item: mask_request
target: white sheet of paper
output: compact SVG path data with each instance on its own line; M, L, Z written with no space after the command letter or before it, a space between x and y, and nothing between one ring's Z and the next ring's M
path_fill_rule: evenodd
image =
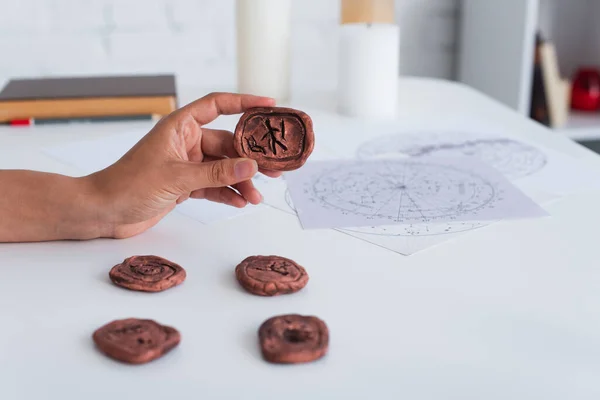
M363 227L341 228L333 228L338 232L342 233L402 255L408 256L451 240L455 240L462 236L490 225L498 221L476 222L463 221L461 222L430 223L395 225L387 225ZM285 192L285 201L278 203L275 207L289 214L297 215L294 205L287 189L283 188ZM547 204L559 198L559 197L541 192L532 196L532 200L542 205Z
M573 195L600 191L600 171L597 167L593 168L576 159L549 148L538 147L539 151L544 154L546 160L546 164L536 172L512 181L519 187L525 190L534 189L556 194L561 197Z
M76 168L86 175L102 169L112 164L120 158L144 136L145 132L134 132L126 132L99 139L77 142L51 147L44 150L46 154L60 161L68 164ZM249 205L242 209L202 199L189 199L176 207L175 211L204 224L208 224L250 213L262 207Z
M341 122L324 127L333 134L320 136L320 141L333 150L339 158L352 159L388 158L403 159L425 154L443 156L476 156L501 171L516 186L539 204L545 205L566 195L599 190L600 183L598 168L591 168L569 156L525 140L490 123L475 118L435 119L423 120L419 119L377 123L365 121ZM388 225L342 229L337 230L403 255L410 255L447 241L454 240L495 222L495 221L473 223L467 222L429 223L402 225Z
M514 186L500 173L475 158L463 157L448 158L429 157L417 160L354 160L310 162L301 169L285 175L293 202L304 229L340 228L469 221L491 221L500 219L535 218L549 215L543 209Z
M72 166L82 172L82 174L87 175L105 168L117 161L143 137L147 133L140 131L130 131L105 137L99 139L78 141L45 148L44 153L57 160Z
M562 196L600 190L600 168L594 168L558 151L533 143L479 119L471 118L469 120L461 119L417 121L408 121L380 124L361 122L363 123L344 127L343 140L333 135L326 136L321 139L342 158L376 159L419 158L429 156L449 157L464 156L477 158L495 168L529 195L529 189Z

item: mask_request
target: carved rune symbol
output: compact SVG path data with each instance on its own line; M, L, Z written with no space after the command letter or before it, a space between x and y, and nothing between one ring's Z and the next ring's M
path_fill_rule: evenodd
M269 148L275 156L277 153L277 146L282 147L283 151L287 151L289 149L282 142L278 140L275 133L280 131L281 135L281 140L285 141L285 127L283 119L281 121L281 129L277 128L271 126L270 120L268 118L263 121L268 131L261 139L262 140L268 139L269 144Z
M253 136L249 136L251 137L246 138L249 149L253 152L259 152L261 153L266 154L266 151L264 147L258 145L254 137Z
M285 276L289 274L289 273L286 268L287 264L285 263L281 265L277 265L276 263L273 263L268 266L264 267L256 267L256 269L264 271L273 272L275 272Z

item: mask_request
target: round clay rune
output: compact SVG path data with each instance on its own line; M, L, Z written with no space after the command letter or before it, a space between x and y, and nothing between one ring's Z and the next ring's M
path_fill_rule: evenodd
M116 360L131 364L142 364L156 359L162 356L178 345L181 339L180 333L174 328L162 325L152 320L129 318L130 319L116 320L96 330L93 334L93 339L98 349L108 356Z
M121 263L114 266L109 273L109 277L116 285L133 290L151 292L157 292L162 291L182 283L186 277L186 272L181 266L158 256L146 255L148 256L133 256L126 259Z
M284 257L274 256L252 256L245 259L236 267L235 271L236 277L240 284L250 293L263 296L272 296L297 292L303 288L307 283L309 278L304 268L293 261Z
M278 107L270 108L254 108L249 110L242 115L236 127L234 137L234 144L236 151L240 156L256 160L259 167L267 170L288 171L300 168L306 161L314 149L314 136L312 120L306 113L294 109Z
M259 339L263 358L268 361L274 363L289 364L310 362L319 359L327 353L329 341L329 332L325 323L317 317L294 314L271 317L259 327Z

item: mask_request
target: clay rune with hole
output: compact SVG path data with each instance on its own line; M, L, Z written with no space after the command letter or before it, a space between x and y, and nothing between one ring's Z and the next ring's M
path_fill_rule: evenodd
M264 322L259 329L259 339L262 355L265 360L272 363L289 364L312 362L323 357L328 352L329 338L329 332L325 323L317 317L293 314L272 317Z
M276 107L266 108L262 107L250 109L242 115L236 127L234 135L234 146L239 156L256 160L259 167L267 170L282 171L290 171L300 168L306 161L314 149L314 139L313 124L311 118L304 112L290 108Z
M133 256L126 259L121 263L114 266L109 273L110 280L117 285L132 290L150 292L157 292L165 290L182 283L186 277L186 271L179 265L163 258L156 256L149 255L147 256Z
M252 256L243 260L240 264L236 266L235 273L238 281L244 289L253 294L263 296L273 296L297 292L306 286L309 278L305 269L295 262L287 258L276 256Z
M93 334L93 339L98 349L111 358L120 361L131 364L141 364L146 363L161 357L179 344L181 339L180 333L175 329L171 327L162 325L152 320L143 319L129 318L130 319L116 320L96 330Z

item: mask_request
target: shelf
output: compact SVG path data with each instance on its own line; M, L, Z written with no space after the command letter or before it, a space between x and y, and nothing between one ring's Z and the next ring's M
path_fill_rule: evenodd
M589 113L572 111L569 116L567 124L561 128L557 128L556 131L564 134L570 138L577 141L596 140L600 140L600 112L593 112Z

